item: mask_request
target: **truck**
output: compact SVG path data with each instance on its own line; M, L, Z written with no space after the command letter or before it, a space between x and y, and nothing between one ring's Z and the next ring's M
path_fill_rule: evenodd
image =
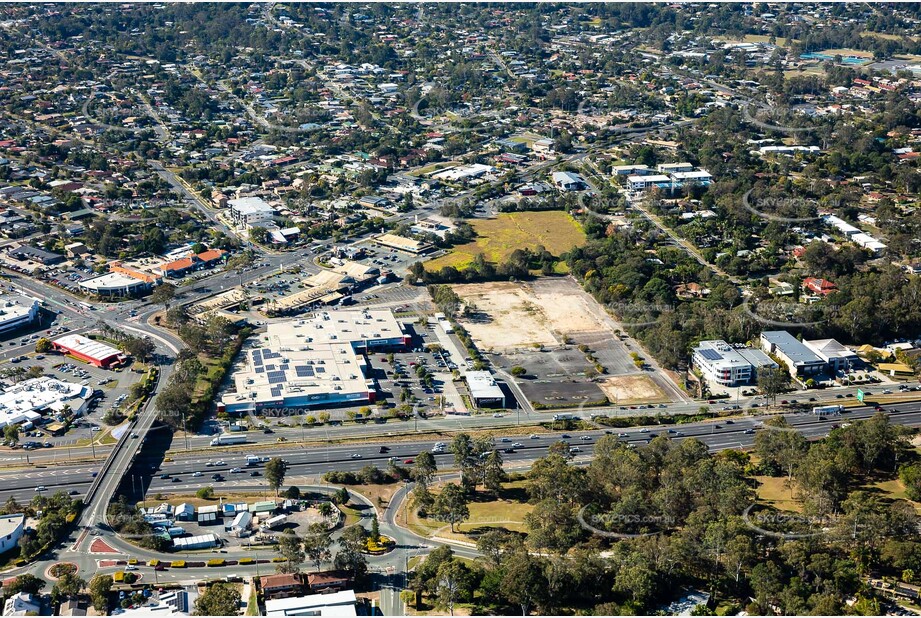
M258 456L248 455L246 458L246 462L247 466L256 466L262 463L262 458Z
M559 413L553 415L553 421L572 420L576 420L577 417L573 414L567 413Z
M211 446L220 446L246 443L248 440L248 434L244 433L233 435L221 434L209 441Z
M236 424L230 424L228 428L230 432L241 432L245 430L246 428L243 424L239 424L235 423Z
M841 405L830 405L826 406L821 406L813 407L812 412L814 415L835 414L839 414L844 411L844 407Z

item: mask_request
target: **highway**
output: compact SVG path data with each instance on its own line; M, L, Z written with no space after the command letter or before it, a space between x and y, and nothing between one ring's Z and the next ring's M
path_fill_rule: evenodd
M248 486L265 487L263 478L249 476L253 470L261 471L262 467L246 468L245 455L252 454L280 457L290 462L286 485L310 482L330 470L356 471L369 464L387 468L389 458L394 457L400 465L432 447L438 438L400 442L381 440L363 444L304 447L286 445L271 451L261 450L250 445L239 445L209 452L195 451L189 454L176 454L169 463L143 454L141 462L149 463L152 478L131 480L147 487L148 492L191 492L206 486L221 488ZM660 434L678 440L698 438L714 451L732 448L751 448L755 432L770 416L752 416L728 421L718 420L675 425L606 430L615 434L624 433L620 440L641 446L653 435ZM92 481L93 466L77 464L71 466L55 466L25 470L0 470L0 502L13 495L22 502L30 499L41 484L50 492L60 490L84 492ZM595 442L605 434L605 430L542 433L538 439L511 429L502 437L510 441L495 440L496 449L506 449L519 442L513 453L502 453L507 465L519 467L545 455L549 446L562 439L582 450L575 454L577 460L591 459ZM871 406L850 409L839 417L829 417L823 421L808 413L785 415L789 423L809 439L825 437L833 424L869 418L876 412ZM908 426L921 426L921 402L907 402L885 406L893 423ZM453 468L453 454L445 453L435 456L439 469ZM226 480L217 483L209 477L219 472ZM389 452L380 453L380 446L388 446ZM230 473L232 468L242 468L242 473ZM168 479L158 478L163 474L170 474ZM202 476L194 477L194 472L201 472Z

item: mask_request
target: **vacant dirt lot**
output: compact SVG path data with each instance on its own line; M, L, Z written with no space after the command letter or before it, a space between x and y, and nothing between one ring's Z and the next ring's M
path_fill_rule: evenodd
M625 375L609 377L598 384L611 402L615 402L620 405L627 405L637 403L663 403L671 401L658 385L647 375Z
M542 279L531 284L503 282L479 284L465 284L453 286L454 291L466 301L476 306L478 313L473 319L463 320L463 324L468 330L481 349L504 352L541 345L546 346L563 345L566 336L605 330L589 304L596 302L586 295L573 280L567 279Z

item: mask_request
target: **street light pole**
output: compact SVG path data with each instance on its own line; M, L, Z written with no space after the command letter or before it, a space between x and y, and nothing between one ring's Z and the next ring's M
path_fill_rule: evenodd
M92 425L88 425L88 429L90 436L90 443L92 451L92 454L94 461L96 458L94 440L93 429Z

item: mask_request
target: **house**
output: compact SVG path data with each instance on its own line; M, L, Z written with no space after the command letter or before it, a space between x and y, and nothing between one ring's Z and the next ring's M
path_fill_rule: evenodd
M346 572L340 571L322 571L315 573L311 573L307 575L307 584L308 588L311 593L325 593L339 591L347 589L351 586L351 578Z
M295 573L288 574L279 574L260 577L260 583L265 599L283 599L301 595L304 591L304 585L301 574Z
M177 505L174 511L174 516L177 521L195 521L195 509L193 505L189 503L182 503Z
M550 139L545 138L534 141L531 148L534 153L543 158L546 158L553 155L555 151L554 145L554 141Z
M811 277L808 277L803 280L803 285L804 291L824 297L838 289L834 283L824 279Z
M63 616L87 616L87 607L85 602L81 600L69 600L59 605L58 615Z

